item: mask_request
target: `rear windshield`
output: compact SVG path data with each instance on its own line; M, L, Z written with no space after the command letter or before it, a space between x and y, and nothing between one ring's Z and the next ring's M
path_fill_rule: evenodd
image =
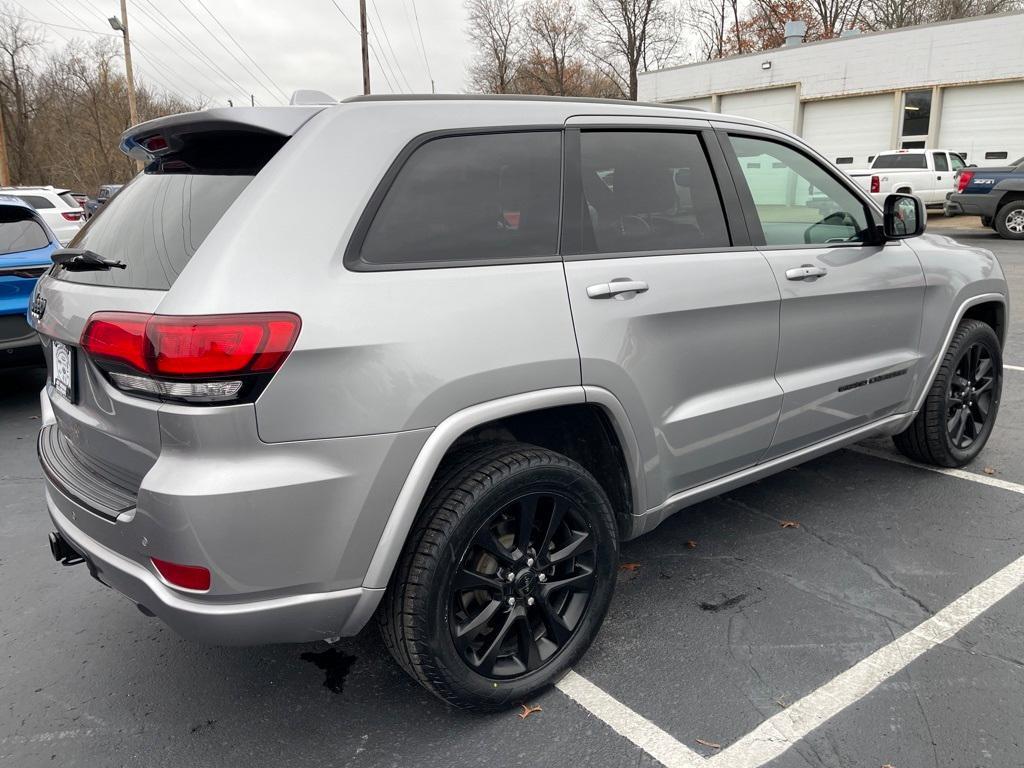
M873 169L927 169L926 156L922 153L916 154L901 154L883 155L876 158L872 166Z
M0 255L6 255L43 248L49 244L49 238L41 225L35 219L27 217L19 211L9 212L10 209L0 209Z
M101 214L92 218L71 243L71 247L89 249L107 260L120 260L128 266L122 270L72 272L57 269L57 278L71 282L128 288L168 290L214 226L252 179L253 175L173 174L143 173L122 188L104 207Z

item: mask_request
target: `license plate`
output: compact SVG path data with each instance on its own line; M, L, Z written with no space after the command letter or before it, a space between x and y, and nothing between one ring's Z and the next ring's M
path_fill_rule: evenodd
M75 399L74 374L75 368L74 349L59 341L52 341L52 377L54 390L69 401L73 403Z

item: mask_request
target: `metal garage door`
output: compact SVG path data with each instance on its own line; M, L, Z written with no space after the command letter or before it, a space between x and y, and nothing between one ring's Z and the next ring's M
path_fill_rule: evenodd
M700 109L706 111L711 111L712 107L712 100L709 96L705 98L691 99L682 101L672 102L670 103L674 106L688 107Z
M869 168L869 159L881 151L891 149L893 98L891 94L876 95L809 102L804 105L803 138L826 157L844 169Z
M1024 155L1024 82L963 86L944 90L938 143L941 148L966 153L968 163L980 165L1001 165ZM986 158L986 153L1007 153L1002 157Z
M795 88L789 87L726 95L722 96L720 109L721 113L744 116L767 122L788 130L793 130L796 98Z

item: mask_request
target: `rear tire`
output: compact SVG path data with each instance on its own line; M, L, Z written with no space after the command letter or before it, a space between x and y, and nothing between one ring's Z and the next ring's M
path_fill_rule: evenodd
M401 667L430 692L456 707L493 712L524 700L557 681L586 651L604 619L613 593L618 550L617 531L612 507L600 485L584 468L560 454L526 444L500 444L461 454L433 482L379 610L378 621L385 644Z
M995 217L994 223L996 231L1005 239L1018 240L1024 240L1024 200L1014 200L1002 206Z
M969 319L961 322L943 358L942 363L920 411L907 429L892 438L899 451L913 460L944 467L961 467L976 458L989 438L997 416L1002 384L1002 359L998 338L990 326L978 320Z

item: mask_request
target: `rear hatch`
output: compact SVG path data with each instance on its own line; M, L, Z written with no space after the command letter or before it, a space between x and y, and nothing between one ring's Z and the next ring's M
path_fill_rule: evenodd
M48 476L59 487L90 508L113 517L130 502L160 451L159 401L122 392L81 349L81 338L91 316L99 312L157 313L163 299L213 228L259 171L298 128L320 109L290 108L214 110L170 117L136 126L122 137L122 151L146 161L146 169L128 184L76 236L68 248L84 249L110 262L122 262L123 268L77 271L56 265L39 282L30 321L41 335L49 372L46 391L56 424L44 430L39 447Z

